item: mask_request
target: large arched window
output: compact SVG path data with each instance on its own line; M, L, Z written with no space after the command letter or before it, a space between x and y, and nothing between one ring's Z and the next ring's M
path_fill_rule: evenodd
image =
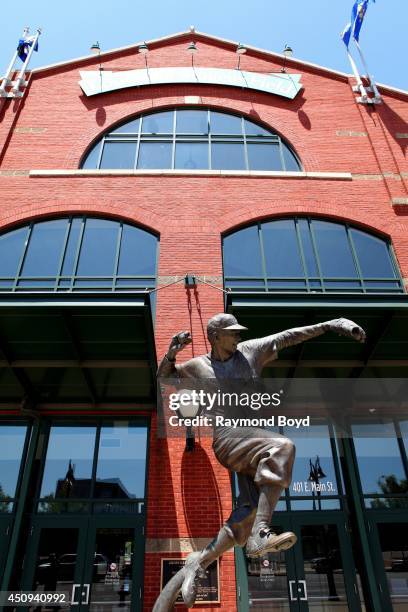
M141 169L226 170L301 171L300 163L294 153L279 135L241 116L205 109L177 109L168 111L145 114L125 123L103 136L90 150L84 159L81 168L86 169Z
M0 291L110 291L143 289L155 286L157 244L158 238L147 231L119 221L90 217L67 217L32 223L0 235Z
M224 237L223 242L223 259L225 287L235 291L282 291L335 292L403 292L402 281L389 243L383 239L351 226L319 219L301 218L286 218L249 226Z

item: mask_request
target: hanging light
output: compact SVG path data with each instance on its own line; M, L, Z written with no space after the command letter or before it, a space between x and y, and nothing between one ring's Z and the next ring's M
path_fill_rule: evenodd
M146 69L148 68L147 59L147 55L149 51L148 44L147 46L146 42L143 42L138 48L138 52L143 55L144 55L145 61Z
M190 54L191 52L191 63L194 68L194 55L198 50L196 45L194 41L193 41L188 45L187 50Z
M285 44L285 46L282 53L283 53L284 57L283 65L280 72L285 73L286 71L285 67L286 63L286 59L292 57L293 53L293 50L289 45Z
M90 51L95 54L100 54L101 50L100 45L98 41L97 41L90 47Z
M241 68L240 67L240 65L241 55L245 54L247 51L247 49L243 44L239 43L237 47L236 52L238 56L238 62L237 69Z

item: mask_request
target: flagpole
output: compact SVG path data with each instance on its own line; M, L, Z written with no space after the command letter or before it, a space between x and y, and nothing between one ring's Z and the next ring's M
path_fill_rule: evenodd
M0 87L0 97L6 97L6 88L10 83L11 79L10 79L18 54L18 47L14 54L5 74L2 80ZM29 27L24 27L22 38L25 38L29 32Z
M358 87L360 91L360 92L364 102L368 99L368 95L366 90L362 81L356 65L352 57L348 48L347 49L347 53L352 69L353 72L357 82Z
M373 90L376 99L381 100L381 96L374 80L371 76L368 69L365 59L358 41L354 39L355 44L357 48L363 65L366 72L366 75L369 80Z
M15 97L22 97L22 92L20 92L20 86L22 85L27 68L32 54L38 41L39 37L41 33L41 29L39 27L35 36L29 49L26 59L14 84L12 90L11 90Z

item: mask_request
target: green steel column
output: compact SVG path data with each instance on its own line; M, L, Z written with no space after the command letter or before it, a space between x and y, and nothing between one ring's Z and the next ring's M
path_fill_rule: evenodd
M35 421L32 426L24 470L22 481L12 533L10 540L9 552L7 558L1 589L3 591L9 590L9 585L15 560L16 552L22 524L31 475L34 460L40 431L40 425L38 421Z
M375 568L372 560L368 536L364 517L364 513L361 507L361 502L359 488L356 476L352 452L349 439L343 439L343 445L344 454L348 470L356 516L356 521L358 526L364 561L368 580L368 584L371 597L372 608L372 612L383 612L382 604L378 589L378 585Z

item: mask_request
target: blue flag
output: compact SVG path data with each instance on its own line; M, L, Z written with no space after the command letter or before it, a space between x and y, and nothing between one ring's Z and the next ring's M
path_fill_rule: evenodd
M29 48L33 45L35 39L35 35L30 37L26 37L19 39L17 48L18 56L24 63L27 58L29 52ZM38 39L34 47L34 51L38 52Z
M362 25L368 6L369 0L356 0L354 5L353 5L350 23L346 26L341 35L341 37L347 48L350 42L351 36L358 42ZM374 2L376 1L372 0Z

